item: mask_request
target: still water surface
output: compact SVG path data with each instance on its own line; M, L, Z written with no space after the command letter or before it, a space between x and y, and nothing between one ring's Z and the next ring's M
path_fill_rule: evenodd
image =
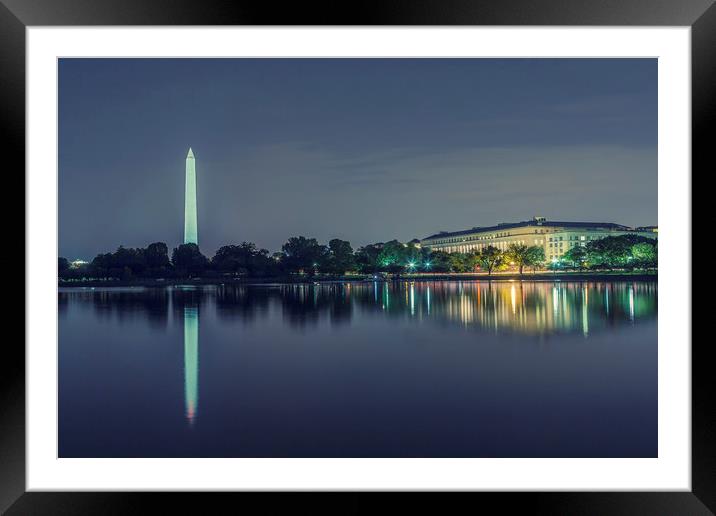
M59 295L59 456L65 457L657 457L657 282L416 282L107 289L61 289Z

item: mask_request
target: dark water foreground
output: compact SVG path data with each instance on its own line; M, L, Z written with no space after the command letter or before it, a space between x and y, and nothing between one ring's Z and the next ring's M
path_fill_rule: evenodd
M63 457L657 457L657 284L653 282L424 282L354 283L65 290L59 292L59 455Z

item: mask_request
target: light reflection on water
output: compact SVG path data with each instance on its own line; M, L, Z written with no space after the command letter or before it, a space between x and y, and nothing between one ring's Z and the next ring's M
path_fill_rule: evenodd
M199 334L199 322L198 309L191 307L184 307L184 359L185 381L185 408L187 420L192 423L197 414L198 404L198 356Z
M580 386L569 385L569 399L541 400L546 405L553 401L560 410L579 399L580 388L588 399L594 398L605 374L615 385L627 385L639 399L613 398L615 412L629 418L619 404L628 402L630 411L638 415L642 403L647 415L633 423L641 451L568 452L553 443L499 451L509 427L497 432L492 445L488 435L481 446L451 442L425 453L404 443L405 449L387 451L377 445L343 445L329 451L315 450L305 443L279 453L254 435L242 449L232 433L214 443L189 441L179 446L185 436L177 435L175 447L170 436L178 428L167 429L166 451L118 449L108 453L147 456L302 456L447 456L538 456L549 452L556 457L582 453L602 456L650 456L656 433L647 440L636 428L655 418L655 371L647 369L655 357L655 342L639 334L637 341L648 346L649 360L630 355L623 347L624 330L657 321L657 282L521 282L517 281L441 282L406 281L389 283L374 282L117 289L64 289L59 292L61 369L61 441L62 456L104 456L102 451L82 451L84 445L67 436L70 428L79 433L75 405L89 402L86 393L73 384L102 383L116 374L113 360L130 360L134 367L148 367L145 380L137 381L135 394L140 396L171 380L177 368L165 360L172 352L154 350L152 341L171 341L175 326L183 332L183 427L196 431L202 428L215 438L225 425L250 425L251 418L238 423L229 407L240 399L240 407L251 407L257 421L275 406L261 404L256 400L280 394L279 408L287 395L287 385L301 393L329 371L348 376L359 373L388 385L405 410L414 403L415 378L404 368L396 377L393 354L399 351L406 363L412 363L414 351L404 333L411 327L417 331L411 339L425 341L439 358L421 362L422 374L443 387L421 400L439 411L466 403L488 410L496 400L473 400L481 389L503 389L504 406L524 403L515 399L524 375L513 377L515 364L536 376L526 392L550 392L550 385L561 375L578 375L576 364L588 363L590 370L579 378ZM499 343L540 343L550 338L562 343L597 340L612 343L631 369L615 378L598 349L584 348L584 355L567 359L562 351L543 365L540 355L515 356L508 346L501 350ZM217 391L213 383L235 377L237 382L261 372L239 361L231 375L221 368L231 357L214 356L217 348L233 342L269 359L266 374L276 382L276 392L244 389ZM107 348L117 355L111 360L96 349L103 339L84 336L86 325L111 326L126 334L136 349ZM476 335L459 366L441 363L439 347L458 341L455 330ZM367 402L349 389L338 408L326 406L318 418L330 426L332 414ZM328 356L323 370L320 355L283 356L307 337ZM123 402L115 387L102 391L108 399L92 401L106 410L109 420ZM335 351L334 333L338 331L345 337L354 332L353 348ZM585 424L593 417L586 402L570 409ZM371 400L378 418L392 418L384 399ZM324 379L320 394L348 388L341 381ZM290 404L291 411L319 410L301 396ZM468 375L461 391L450 383L455 367ZM377 329L383 332L383 342L372 348L356 342L373 340ZM523 417L537 428L551 419L536 420L529 408ZM444 427L423 438L448 441ZM475 432L484 432L484 422L470 420L462 425L476 424ZM157 362L153 369L142 364L146 353ZM312 368L313 379L304 378L300 365ZM461 421L465 416L450 412L441 417ZM96 353L93 364L83 364L88 351ZM261 348L251 348L251 342L270 338ZM209 403L207 416L200 407L200 391L204 392L201 403ZM352 361L332 355L339 352L346 356L358 354ZM262 428L254 430L272 435L279 430ZM71 337L63 337L63 327L71 327ZM504 425L512 425L516 417L512 412ZM169 340L157 337L156 331L166 332ZM227 408L216 412L219 398ZM478 371L492 362L493 370ZM349 421L353 415L343 415L339 420ZM139 442L147 437L137 430ZM196 426L206 416L205 427ZM558 417L570 420L567 411ZM419 416L408 412L407 419ZM358 432L355 425L347 433Z
M288 323L299 326L327 318L333 322L348 322L357 314L381 313L387 317L412 318L423 321L429 318L437 322L457 323L464 327L530 334L583 333L654 318L657 314L657 284L652 282L410 282L388 282L221 286L198 288L98 290L78 290L66 289L60 292L60 306L66 306L68 300L92 303L98 316L128 318L133 314L146 317L155 324L166 324L171 300L176 304L192 303L214 305L219 314L240 315L245 319L251 319L270 309L279 309ZM195 312L187 312L189 317L195 317Z

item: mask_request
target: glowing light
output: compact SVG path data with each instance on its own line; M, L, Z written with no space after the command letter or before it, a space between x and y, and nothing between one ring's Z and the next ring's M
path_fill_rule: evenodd
M429 269L431 267L431 263L428 261L429 262L425 262L425 268Z
M555 314L557 314L559 310L559 296L558 289L554 286L552 290L553 304L553 309Z
M583 334L586 338L589 332L588 313L588 306L589 302L588 291L588 287L583 288L582 313L582 323Z
M511 288L510 292L511 302L512 311L513 315L516 314L516 290L514 285L512 285Z
M629 287L628 293L629 305L629 316L631 321L634 321L634 291L632 287Z
M416 264L413 262L409 262L408 265L408 267L412 269L413 267L414 269Z
M198 405L198 308L193 308L185 307L184 312L184 373L185 395L185 409L187 421L192 424L196 416Z
M71 269L75 269L79 268L88 264L89 262L86 261L81 259L77 259L71 262L70 263L70 267Z

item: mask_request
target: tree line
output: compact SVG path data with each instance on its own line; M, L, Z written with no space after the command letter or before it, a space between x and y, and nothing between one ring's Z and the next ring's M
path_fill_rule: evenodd
M221 246L211 259L203 255L196 244L182 244L173 249L170 257L168 247L164 242L155 242L144 248L126 248L121 246L114 252L97 255L90 263L74 268L66 258L59 258L59 276L63 279L107 279L215 277L222 276L273 277L295 274L316 275L343 275L347 273L373 274L388 273L396 274L426 272L443 273L493 272L508 269L523 273L525 269L560 268L628 268L656 266L656 242L633 234L616 237L609 237L570 249L558 263L546 262L543 247L512 244L504 251L492 246L466 253L449 253L431 250L420 246L417 240L404 243L397 240L366 245L354 251L349 241L334 238L324 245L312 238L301 236L289 238L280 251L272 254L250 242Z
M577 246L570 249L564 254L560 264L564 266L572 267L583 270L624 268L628 269L641 268L648 269L657 267L658 261L658 241L634 234L628 234L615 237L608 237L588 242L585 246Z

